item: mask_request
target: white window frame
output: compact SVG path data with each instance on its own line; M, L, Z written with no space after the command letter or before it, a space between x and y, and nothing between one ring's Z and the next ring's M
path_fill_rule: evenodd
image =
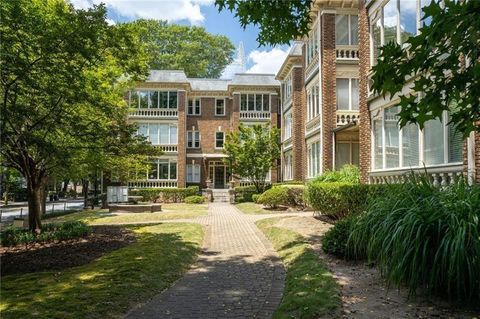
M355 46L359 45L358 40L359 42L359 34L357 34L357 43L355 44L352 43L352 33L353 33L351 20L353 15L357 17L357 32L359 31L358 28L359 28L358 15L352 14L336 14L336 16L347 16L347 21L348 27L347 25L348 31L348 44L338 44L337 41L337 37L335 40L335 44L338 45L344 45ZM337 24L335 19L335 30L337 30Z
M157 164L157 178L150 178L149 169L147 169L147 180L165 180L174 181L178 179L178 164L177 160L167 159L157 159L159 158L153 160L153 162ZM166 179L160 179L160 169L159 171L160 162L167 162L168 164L168 178ZM176 178L174 179L170 178L171 176L171 164L172 164L175 163L176 167Z
M187 164L186 167L186 174L187 174L186 178L186 182L189 183L200 183L201 177L201 168L200 164Z
M226 112L226 100L225 98L221 99L217 99L216 97L215 102L215 116L225 116ZM223 113L220 113L222 114L217 113L217 101L223 101Z
M215 134L215 149L222 149L224 148L225 138L225 132L221 131L216 131ZM217 134L221 134L220 133L222 134L222 147L217 147L217 141L219 141L218 137L217 139Z
M357 111L359 110L359 106L358 104L356 109L353 108L353 102L352 104L353 98L352 100L353 93L352 95L353 89L352 91L353 85L352 86L353 80L357 80L357 89L358 87L358 78L357 78L337 77L336 80L337 81L336 86L336 93L338 96L338 81L339 79L344 80L348 80L348 90L349 94L348 99L348 109L339 109L338 106L338 98L337 101L336 109L340 111ZM359 93L358 91L358 95L359 97Z
M307 149L307 174L308 178L313 178L317 176L321 173L320 161L321 155L321 151L320 149L321 145L319 140L318 140L308 144Z
M271 112L271 94L269 93L253 93L245 92L247 93L242 93L240 96L240 111L243 112L261 113L262 112ZM262 96L261 103L261 109L260 111L256 110L256 105L257 97L256 99L257 94ZM254 110L248 110L249 95L253 95L254 104L253 106ZM268 97L268 110L264 110L263 108L264 100L264 96L267 95ZM246 100L246 110L242 110L242 96L245 96Z
M147 92L147 99L148 97L147 105L147 109L178 109L178 91L170 90L169 91L163 90L152 90L140 89L136 89L134 90L130 90L129 92L128 99L128 103L129 107L138 108L139 110L140 106L140 98L138 97L138 92ZM160 108L160 93L163 92L167 92L167 108ZM170 93L174 93L172 92L176 93L177 97L177 104L173 107L170 106ZM156 107L152 107L152 101L151 96L154 91L158 94L157 103ZM133 93L137 94L137 106L132 106L131 104L132 98L132 93ZM141 108L144 109L146 108Z
M284 140L287 140L291 138L292 136L293 127L292 122L293 120L292 111L288 111L290 112L285 113L284 118ZM289 117L289 121L287 120Z
M163 125L167 126L168 124L168 131L169 139L168 137L169 142L167 143L160 143L160 128L157 131L157 138L159 142L159 143L153 144L152 142L152 145L177 145L178 143L178 128L176 124L157 123L149 122L146 123L140 122L136 124L139 125L146 125L147 129L146 133L147 135L145 136L148 141L151 142L150 139L150 126L153 125L159 126ZM176 143L172 143L172 127L176 127ZM140 131L140 127L138 127L136 133L137 135L141 135Z
M285 158L284 175L284 180L292 180L293 178L293 157L291 152L289 153L287 153L284 158Z
M201 142L201 136L200 131L196 130L191 130L193 131L187 131L187 148L190 149L196 149L200 148ZM197 141L196 136L198 136L198 147L197 145ZM191 144L191 146L188 145Z
M307 93L306 91L307 99L307 122L315 118L320 115L321 111L320 106L321 103L320 98L320 91L319 82L316 82L307 88Z
M201 116L202 105L200 96L196 98L189 98L187 101L187 115L192 116ZM192 102L192 109L193 113L190 113L190 106L189 104L191 100ZM197 106L196 108L196 103L198 100L198 113L196 112Z

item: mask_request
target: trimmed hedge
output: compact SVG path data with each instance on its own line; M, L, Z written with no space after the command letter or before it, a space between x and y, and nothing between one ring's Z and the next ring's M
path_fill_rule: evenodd
M262 194L261 194L257 200L257 203L262 204L270 208L276 208L281 205L285 205L287 203L288 199L288 190L286 187L282 187L278 186L279 187L274 187L266 191Z
M235 201L238 202L253 202L253 200L252 196L256 194L258 194L256 189L254 185L249 185L247 186L238 186L234 188L235 194ZM267 190L271 188L271 184L267 184L266 186L265 184L265 190Z
M189 196L184 199L185 203L190 204L201 204L205 202L205 198L203 196L197 195L192 195L194 196Z
M305 195L305 186L301 185L295 185L292 184L288 185L280 186L287 189L287 200L285 204L291 207L296 207L302 209L306 208Z
M15 246L21 244L27 244L37 242L43 242L57 240L65 240L84 236L90 233L90 228L86 223L79 221L72 221L74 222L56 223L51 223L43 225L42 232L39 234L35 234L27 229L10 227L1 232L0 239L2 246Z
M184 201L186 197L190 196L199 195L199 186L190 186L186 188L150 188L138 189L130 190L130 194L134 196L142 196L142 201L149 202L161 202L166 203L171 202L176 203Z
M347 245L350 234L353 226L355 222L355 216L350 216L346 218L338 221L332 228L327 231L322 239L322 248L324 252L339 257L344 258L350 256L347 253Z
M358 167L350 164L346 164L339 170L327 171L321 175L317 176L312 182L343 182L355 184L360 184L360 172Z
M255 204L256 203L258 202L258 198L262 195L260 194L253 194L252 196L252 200Z
M309 183L306 189L305 195L308 205L316 211L333 219L341 219L346 217L351 214L356 214L364 211L367 207L370 198L379 194L386 188L382 185L354 184L343 182L330 182L332 183L314 181Z

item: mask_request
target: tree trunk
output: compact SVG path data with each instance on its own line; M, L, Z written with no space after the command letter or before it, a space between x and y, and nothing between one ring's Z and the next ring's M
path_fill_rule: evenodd
M33 232L40 233L42 225L41 226L42 203L43 202L42 198L46 184L46 178L42 172L33 172L27 176L28 207L29 230Z
M73 183L74 195L74 199L77 199L77 181L74 181Z
M43 217L46 213L46 204L48 193L48 188L47 186L48 184L49 183L45 182L45 186L41 188L41 214Z
M63 181L62 192L65 193L67 192L68 184L69 184L69 180L67 179L66 179Z
M82 192L84 200L84 208L87 209L88 203L88 192L89 180L87 179L82 179Z

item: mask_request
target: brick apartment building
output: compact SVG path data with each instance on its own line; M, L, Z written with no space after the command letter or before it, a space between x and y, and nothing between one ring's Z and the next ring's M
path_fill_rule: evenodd
M312 23L307 37L295 42L277 75L277 79L281 82L282 160L282 180L307 180L331 169L337 169L348 163L359 165L363 182L377 183L396 182L411 171L427 171L432 181L440 185L446 185L460 175L467 175L470 181L480 182L480 134L474 132L465 141L448 122L448 113L443 114L443 121L429 121L422 131L415 124L399 129L397 99L386 99L380 96L375 96L368 90L371 66L376 63L380 47L389 41L395 41L401 45L408 36L417 34L421 24L421 8L431 1L423 0L400 1L395 0L315 0L311 9Z
M359 130L358 69L359 57L358 34L358 1L317 1L312 6L311 14L312 20L310 31L305 39L295 42L285 61L277 74L277 79L281 81L282 145L282 180L307 180L321 174L327 170L337 169L346 164L359 165Z
M229 167L224 163L223 144L227 133L237 129L240 123L250 125L270 122L274 126L278 125L279 90L280 86L274 75L262 74L236 74L231 80L213 79L197 79L187 78L183 71L163 71L153 70L145 82L138 84L135 90L129 92L129 104L132 109L129 115L129 121L138 123L138 134L145 135L152 144L162 149L164 154L153 161L147 172L137 173L136 178L128 183L130 188L161 187L184 187L190 185L198 185L202 188L209 186L216 189L228 188L228 184L232 178ZM273 169L267 178L272 182L277 181L277 171ZM243 181L236 179L237 185Z

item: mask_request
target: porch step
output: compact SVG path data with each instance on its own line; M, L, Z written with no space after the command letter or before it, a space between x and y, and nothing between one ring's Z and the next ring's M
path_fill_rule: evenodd
M229 195L228 190L213 190L212 193L213 198L213 202L229 202Z

